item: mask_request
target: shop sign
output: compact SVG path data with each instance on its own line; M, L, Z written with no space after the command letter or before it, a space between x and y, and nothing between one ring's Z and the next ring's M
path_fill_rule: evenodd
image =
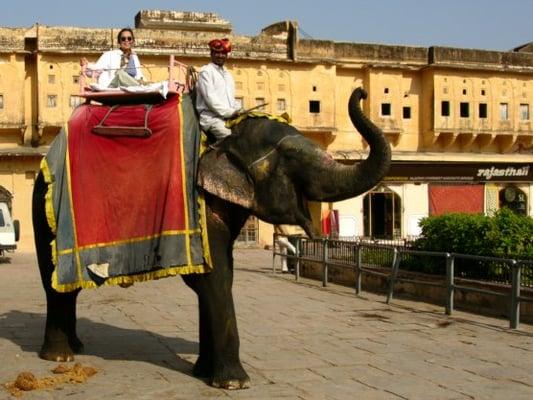
M529 164L484 163L449 163L445 164L434 163L430 164L426 163L392 163L388 176L384 179L388 181L429 182L533 182L533 166Z

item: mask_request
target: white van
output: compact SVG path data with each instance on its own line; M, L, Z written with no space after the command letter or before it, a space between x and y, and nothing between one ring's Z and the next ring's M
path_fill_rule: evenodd
M19 220L13 220L7 203L3 202L0 202L0 255L3 255L4 251L9 250L16 250L16 242L19 240L20 230Z

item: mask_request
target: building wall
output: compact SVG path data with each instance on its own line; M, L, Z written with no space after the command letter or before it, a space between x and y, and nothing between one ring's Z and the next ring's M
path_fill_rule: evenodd
M208 40L214 37L230 36L234 49L227 64L236 81L236 96L245 108L255 107L260 100L266 102L265 111L277 114L286 111L300 131L339 160L352 163L365 158L370 149L352 125L348 115L347 102L354 88L363 86L370 95L363 103L363 110L385 133L393 148L393 161L455 162L459 161L533 163L532 147L533 137L532 118L521 120L519 113L521 103L533 107L533 54L523 49L519 52L496 52L481 50L351 43L298 39L296 22L284 21L265 28L256 36L232 35L230 23L213 14L150 11L137 14L136 48L141 60L145 77L152 82L166 79L169 55L174 54L181 62L198 68L209 61ZM40 158L79 102L79 59L83 56L94 62L102 52L116 46L117 27L94 29L37 25L30 28L0 28L0 90L5 106L0 109L0 183L14 194L14 213L22 225L22 246L31 246L31 189ZM416 220L428 214L428 182L405 182L383 183L398 195L402 203L401 232L404 236L416 232ZM332 204L310 203L310 209L316 230L321 228L321 217L324 211L337 209L344 220L355 225L347 230L363 234L363 196ZM259 221L259 245L271 244L272 226ZM487 201L503 183L485 186L485 212L490 212ZM507 121L500 120L501 103L508 103L509 117ZM532 199L531 182L521 182L520 187ZM479 103L487 103L487 118L479 117ZM450 116L442 116L442 101L449 101ZM461 103L468 103L468 117L460 117ZM528 200L528 213L533 215L533 204ZM301 229L295 226L292 233L301 233Z

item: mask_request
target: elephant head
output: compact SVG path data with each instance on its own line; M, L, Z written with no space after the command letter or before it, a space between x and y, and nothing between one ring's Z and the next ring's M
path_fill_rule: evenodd
M363 162L352 165L345 165L336 161L328 154L292 126L273 120L252 118L246 119L235 127L232 135L225 139L219 148L209 151L202 156L199 167L198 184L206 191L220 198L242 206L261 219L272 224L287 224L300 225L310 237L317 236L313 229L307 205L307 200L329 202L352 198L369 190L382 180L389 169L391 156L390 147L381 130L372 123L363 113L360 106L360 98L366 98L366 92L359 87L352 94L348 104L349 118L371 148L369 155Z

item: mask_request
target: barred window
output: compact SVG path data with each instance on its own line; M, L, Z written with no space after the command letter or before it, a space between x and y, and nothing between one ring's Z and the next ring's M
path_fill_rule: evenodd
M258 108L259 110L264 111L265 109L264 105L265 103L265 98L256 98L255 101L257 106L262 106Z
M57 106L57 95L48 95L47 98L47 107L52 108L58 107Z
M520 104L520 120L524 121L528 121L530 119L529 114L529 104Z
M72 108L74 108L78 106L82 103L82 99L80 96L72 95L70 97L70 101L69 101L71 109Z
M509 119L508 103L500 103L500 120L505 121Z

